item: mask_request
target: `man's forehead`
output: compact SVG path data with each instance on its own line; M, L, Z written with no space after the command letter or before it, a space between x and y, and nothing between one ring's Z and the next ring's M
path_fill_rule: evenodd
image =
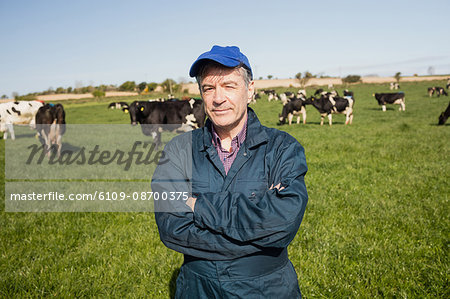
M241 74L238 69L234 68L227 68L215 66L209 66L204 69L202 78L202 82L208 81L208 82L212 81L215 82L232 81L236 81L243 80L243 78Z

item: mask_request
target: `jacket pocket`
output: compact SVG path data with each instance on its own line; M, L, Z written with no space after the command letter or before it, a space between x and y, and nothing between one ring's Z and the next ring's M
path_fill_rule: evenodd
M254 202L258 202L261 198L265 191L268 189L266 181L262 179L240 179L242 180L237 180L234 186L234 191L242 193L246 196L252 201Z

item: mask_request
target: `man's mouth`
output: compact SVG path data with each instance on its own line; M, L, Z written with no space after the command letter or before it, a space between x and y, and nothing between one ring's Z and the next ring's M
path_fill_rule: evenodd
M213 112L217 114L225 113L231 110L231 108L221 108L219 109L214 109Z

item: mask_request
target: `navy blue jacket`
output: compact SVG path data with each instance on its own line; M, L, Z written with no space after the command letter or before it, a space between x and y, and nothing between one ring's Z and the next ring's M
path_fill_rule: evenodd
M152 180L152 190L156 192L184 191L188 190L197 199L194 212L183 208L180 202L155 202L155 216L162 242L169 248L185 254L185 261L203 261L203 269L228 269L227 277L240 277L239 272L245 273L242 277L251 275L249 268L254 268L257 275L260 267L254 263L267 264L261 257L277 257L276 265L281 256L288 262L286 248L296 235L304 214L308 198L304 179L307 169L303 147L289 134L275 129L262 126L252 109L248 108L247 135L227 175L212 142L209 119L205 127L176 137L167 144L164 150L166 164L158 165ZM284 190L269 189L280 183ZM230 268L236 270L232 276L229 272ZM205 268L207 261L214 263ZM246 267L238 266L246 263Z

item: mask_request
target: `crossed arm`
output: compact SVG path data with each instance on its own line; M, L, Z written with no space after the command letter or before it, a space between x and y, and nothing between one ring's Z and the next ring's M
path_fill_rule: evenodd
M272 173L271 179L274 183L264 192L257 201L250 200L247 195L241 192L206 192L198 194L196 198L192 197L185 203L190 207L185 212L160 212L155 214L161 239L166 246L182 253L203 258L219 260L239 257L257 252L266 247L286 247L293 239L300 225L305 209L307 201L307 195L304 178L307 169L302 146L292 143L283 148L271 169ZM158 183L160 179L167 178L166 167L172 175L175 165L167 165L156 170L152 184L152 190L157 191L162 185Z

